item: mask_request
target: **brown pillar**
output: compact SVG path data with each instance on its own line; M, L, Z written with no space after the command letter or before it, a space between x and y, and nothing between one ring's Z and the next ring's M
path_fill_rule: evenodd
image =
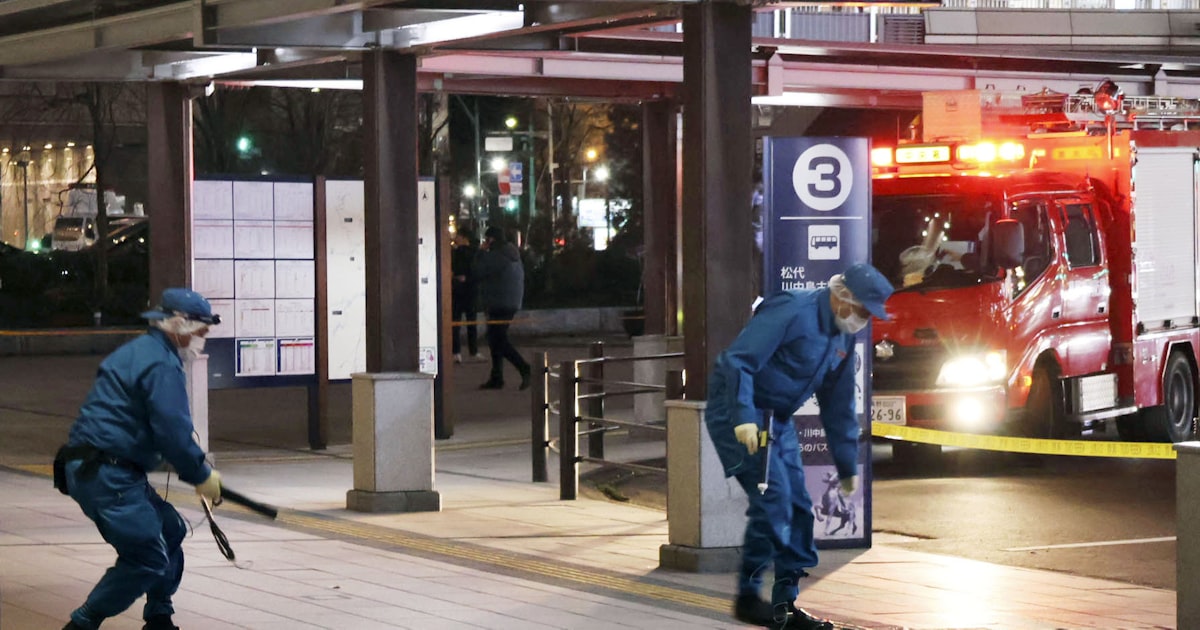
M419 317L417 244L418 234L417 187L418 177L417 60L416 56L381 50L371 50L363 55L364 102L366 293L366 372L417 372L419 368Z
M676 149L677 125L676 104L672 101L655 101L642 104L644 227L644 250L642 278L644 294L645 335L677 335L677 286L676 268L678 228L678 206L676 198Z
M682 223L683 239L683 285L686 385L688 399L706 399L708 372L716 355L732 342L748 318L756 289L753 285L753 234L751 210L753 145L751 121L751 7L730 2L708 2L684 6L684 158Z
M190 193L193 176L191 106L186 87L179 83L159 82L147 85L148 182L147 213L152 237L149 273L149 289L150 305L156 304L163 289L169 287L190 286L190 240L188 234L190 227Z

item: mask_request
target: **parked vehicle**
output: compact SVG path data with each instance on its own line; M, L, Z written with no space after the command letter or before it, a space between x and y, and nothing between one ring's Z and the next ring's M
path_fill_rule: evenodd
M988 92L940 93L926 97L926 143L874 148L873 261L897 286L887 306L895 319L874 325L873 420L923 427L985 433L1015 432L1032 437L1069 437L1113 419L1123 440L1178 442L1195 438L1200 330L1197 200L1200 131L1171 129L1200 113L1200 102L1188 99L1120 96L1107 89L1094 95L1036 95L1021 102L1019 112L1003 106L1003 99ZM975 138L931 142L930 130L973 128L937 120L952 103L954 110L972 110Z

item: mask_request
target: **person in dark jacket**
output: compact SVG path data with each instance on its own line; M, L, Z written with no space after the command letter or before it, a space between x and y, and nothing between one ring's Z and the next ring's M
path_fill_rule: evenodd
M478 281L481 301L487 317L487 335L491 357L491 371L489 379L481 385L481 389L503 389L503 361L507 360L517 368L521 378L520 390L530 387L531 368L509 340L508 331L511 322L522 305L524 289L524 271L520 253L516 246L507 240L502 229L493 225L486 230L485 239L475 260L473 270Z
M472 271L472 266L478 249L473 232L465 228L457 231L451 258L452 282L452 350L455 363L462 363L460 327L465 328L469 353L475 359L480 358L478 347L477 331L475 323L476 317L477 282Z
M165 289L159 308L142 314L152 325L146 333L122 345L102 362L91 390L56 460L56 485L70 494L119 557L91 591L84 604L75 610L64 630L95 630L106 619L120 614L145 594L144 630L178 630L172 621L172 597L180 583L185 565L181 545L189 528L172 505L161 498L145 475L167 461L182 480L195 486L198 494L215 503L220 497L221 476L206 463L204 452L194 440L182 355L200 353L209 326L220 322L205 297L184 288Z
M764 300L733 343L717 357L710 376L705 421L727 476L735 476L750 500L733 615L740 621L776 629L833 630L833 626L795 606L799 581L817 562L811 497L806 490L797 432L791 417L808 398L816 396L828 446L835 464L843 497L857 492L859 423L855 413L855 334L866 326L871 316L887 319L884 304L892 292L892 285L871 265L857 263L830 280L828 288L780 291ZM771 426L767 485L764 492L757 486L763 479L764 456L758 454L766 427ZM763 571L773 566L775 580L769 604L760 598Z

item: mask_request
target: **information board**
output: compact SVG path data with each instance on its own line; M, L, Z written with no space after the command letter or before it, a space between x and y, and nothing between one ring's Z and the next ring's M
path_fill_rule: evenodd
M222 324L211 329L207 343L210 388L311 384L315 377L315 322L314 203L312 182L212 179L193 181L191 238L193 289L208 298L215 312L222 316Z
M856 262L869 262L871 225L871 200L868 139L843 137L767 137L764 146L764 296L780 290L825 288L830 278ZM870 408L870 326L858 334L855 359L856 383L855 408L865 438L860 442L859 463L860 490L848 498L839 497L837 472L827 446L815 396L805 403L792 418L800 439L807 488L813 501L816 520L815 535L819 548L852 548L870 546L871 528L871 460L869 415L863 411Z

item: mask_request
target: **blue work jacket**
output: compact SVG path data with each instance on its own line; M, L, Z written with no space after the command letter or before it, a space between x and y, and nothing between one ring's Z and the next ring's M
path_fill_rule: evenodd
M792 290L779 292L764 300L733 343L717 357L710 378L706 422L727 476L732 476L753 462L746 449L735 437L733 427L746 423L762 424L763 411L772 411L777 419L789 419L810 396L816 395L829 448L839 475L844 478L857 474L858 439L860 427L854 411L855 389L854 335L842 333L836 326L828 288L812 290Z
M122 345L101 363L94 384L71 429L68 444L72 446L90 445L110 455L134 463L145 471L157 469L164 459L172 465L181 479L192 484L203 483L211 473L204 454L193 438L193 423L188 402L183 364L175 346L161 330L151 328L148 332Z

